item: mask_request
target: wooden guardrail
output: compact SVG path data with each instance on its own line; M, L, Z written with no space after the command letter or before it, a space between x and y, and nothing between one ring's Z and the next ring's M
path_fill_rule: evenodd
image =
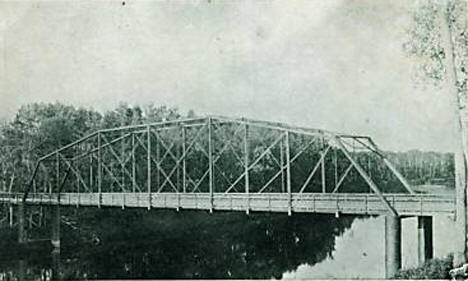
M365 193L338 193L334 194L312 193L293 193L291 197L286 193L266 193L256 194L234 193L214 193L212 198L209 193L103 193L63 193L59 194L41 193L31 193L26 200L27 204L53 205L58 204L65 206L92 206L148 208L187 209L245 211L288 212L290 205L293 212L302 213L337 213L363 215L373 215L386 214L388 210L376 195ZM455 199L454 195L426 194L384 194L385 198L398 213L398 215L425 216L439 214L455 214ZM17 204L22 201L22 193L0 193L0 202L6 202Z

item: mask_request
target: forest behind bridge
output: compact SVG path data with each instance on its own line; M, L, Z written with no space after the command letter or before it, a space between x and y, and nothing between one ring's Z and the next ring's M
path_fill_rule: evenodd
M72 106L59 103L34 103L22 106L11 120L3 122L0 126L0 159L1 165L0 182L2 191L20 191L28 181L36 162L38 158L97 130L122 126L160 122L194 117L197 115L192 111L183 114L176 108L152 105L142 106L133 106L122 104L116 108L102 113L92 109ZM454 187L454 162L452 153L430 152L415 150L403 152L386 152L390 160L412 185L421 185L428 184ZM384 191L393 191L391 186L393 182L391 173L381 161L377 161L373 155L362 152L361 155L357 154L357 159L370 175L379 176L383 184L388 186ZM274 165L274 159L267 158L259 164L261 172L267 170ZM297 177L308 176L304 175L294 175ZM354 179L359 180L356 174Z
M301 264L313 265L332 255L335 247L335 238L348 229L356 217L346 216L338 218L328 215L312 215L294 214L291 218L284 214L250 214L216 212L212 215L202 212L186 211L178 213L166 210L150 212L143 210L130 209L64 208L62 212L62 224L64 276L71 279L103 276L121 278L132 276L158 278L174 277L187 278L228 278L232 276L243 278L280 278L282 273L296 269ZM194 112L183 113L173 107L149 105L144 107L123 105L103 113L90 109L57 103L49 104L42 103L23 105L11 120L2 124L0 129L1 191L20 191L28 181L38 158L99 129L174 120L196 116ZM406 152L387 152L389 159L413 185L438 184L453 187L454 162L452 153L410 151ZM387 192L391 192L395 180L385 166L372 155L363 153L355 155L359 163L371 176L380 178L379 185ZM49 238L48 214L46 209L30 206L28 210L28 240L35 241ZM7 250L15 247L16 233L15 228L8 229L8 206L2 206L2 229L5 238L2 243L5 253L16 253L21 256L21 251ZM27 254L33 258L29 268L32 274L50 266L50 260ZM267 158L251 173L269 173L275 164L273 158ZM363 184L357 174L350 174L350 187L347 191L363 191ZM305 156L301 165L305 166L303 174L298 173L293 180L304 180L310 165L309 157L318 157L312 154ZM0 256L0 266L6 271L14 267L11 256ZM167 256L184 262L167 264ZM79 273L75 268L87 268ZM163 270L155 265L165 265ZM38 250L38 254L49 250ZM262 142L253 138L252 142ZM324 241L317 245L316 240ZM174 249L174 244L181 245Z

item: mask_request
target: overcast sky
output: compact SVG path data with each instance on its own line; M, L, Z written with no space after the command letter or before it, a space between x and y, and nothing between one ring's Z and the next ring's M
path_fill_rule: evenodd
M414 148L447 151L452 149L454 126L447 89L417 88L411 77L417 61L405 55L401 47L411 20L410 10L417 2L373 0L273 1L143 1L127 0L124 6L121 1L0 2L0 84L0 117L11 118L20 105L29 102L50 102L57 101L104 110L112 108L120 102L135 104L155 103L178 107L183 111L191 109L200 114L217 114L270 120L343 132L371 135L385 149L405 150Z

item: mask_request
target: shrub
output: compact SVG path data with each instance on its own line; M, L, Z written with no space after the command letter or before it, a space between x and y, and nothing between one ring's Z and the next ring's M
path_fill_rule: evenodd
M402 269L397 272L395 279L450 279L449 271L452 269L453 254L446 257L439 259L431 259L426 262L421 266L413 268L407 269Z

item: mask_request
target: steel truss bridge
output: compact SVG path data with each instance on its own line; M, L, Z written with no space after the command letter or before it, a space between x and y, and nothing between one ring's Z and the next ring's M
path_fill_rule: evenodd
M205 117L99 130L40 158L25 190L20 193L8 192L0 193L0 201L18 204L75 206L160 208L209 210L287 212L333 213L406 216L431 216L435 214L455 214L455 195L416 194L404 178L391 163L370 137L339 134L333 132L262 121L221 117ZM382 178L383 167L391 179L386 176Z

